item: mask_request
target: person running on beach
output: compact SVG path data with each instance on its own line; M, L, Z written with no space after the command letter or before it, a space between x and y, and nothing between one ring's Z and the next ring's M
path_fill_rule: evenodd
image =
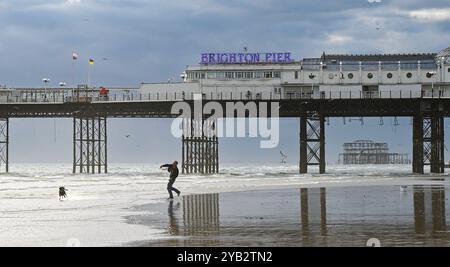
M178 177L179 171L177 167L178 163L179 162L175 161L171 164L165 164L160 166L160 168L167 168L165 167L169 168L167 169L170 174L170 177L169 182L167 186L167 189L169 193L169 199L173 199L173 196L172 191L176 192L179 197L181 192L177 189L173 187L173 183L174 184L177 177Z

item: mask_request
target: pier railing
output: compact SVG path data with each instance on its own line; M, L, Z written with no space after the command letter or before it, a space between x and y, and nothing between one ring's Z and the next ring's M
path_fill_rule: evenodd
M157 102L168 101L172 102L177 101L193 100L195 95L201 94L203 100L227 101L266 101L289 100L325 100L348 99L415 99L419 98L434 99L441 99L450 98L450 91L442 91L438 90L428 91L381 91L373 92L351 91L333 91L312 93L308 92L285 92L281 93L267 92L256 93L230 92L186 93L181 92L177 93L149 93L145 94L137 92L127 93L120 93L114 92L107 95L101 95L97 93L91 93L83 95L74 95L69 92L38 93L28 92L16 92L0 93L0 104L16 103L31 104L57 104L75 102L93 103L116 102L146 102L153 101Z

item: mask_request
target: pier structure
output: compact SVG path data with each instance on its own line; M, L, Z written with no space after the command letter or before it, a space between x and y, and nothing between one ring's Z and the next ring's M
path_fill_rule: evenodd
M106 117L99 117L95 116L89 117L82 116L73 118L73 173L90 173L94 174L107 173L108 169L107 160L107 121Z
M308 173L311 166L318 166L319 173L326 173L325 148L326 144L325 123L329 118L340 117L348 118L379 117L410 117L413 122L413 172L422 174L429 165L431 173L443 173L445 168L444 118L450 117L450 47L436 53L392 54L374 55L332 55L324 53L319 57L298 60L290 53L266 53L244 60L235 60L234 53L203 53L198 66L188 66L181 76L184 82L142 83L139 88L95 88L84 85L73 88L0 88L0 166L8 172L9 154L9 120L19 118L48 118L61 117L73 119L73 172L98 173L107 172L107 118L179 118L182 112L173 112L174 104L182 102L194 107L199 96L204 107L210 103L215 107L220 106L223 112L218 118L230 116L226 111L229 104L243 103L244 107L251 102L257 105L277 103L279 110L275 116L283 118L300 118L299 139L299 173ZM216 123L203 114L183 119L188 129L181 137L182 172L210 174L219 172L219 139L217 134L205 134L205 128L215 128ZM248 111L232 112L232 117L247 117ZM219 54L222 60L212 60Z
M219 172L219 151L218 149L219 141L217 133L217 119L210 114L203 114L203 110L204 108L202 96L201 94L193 94L191 101L183 102L189 106L189 115L183 114L181 121L182 137L181 135L182 154L181 152L182 160L181 169L182 173L191 174L213 174Z
M191 174L211 174L219 172L219 142L218 137L215 133L215 128L216 122L208 120L202 117L199 119L184 119L183 124L188 130L187 135L183 134L182 139L182 173Z
M445 142L444 138L445 134L444 116L439 114L439 110L444 107L440 103L423 103L421 108L424 113L418 113L414 115L413 120L413 173L424 173L424 166L430 166L430 171L433 173L444 173L445 169Z
M304 103L300 112L300 173L306 173L310 165L319 165L319 172L323 174L325 162L321 155L325 155L325 131L320 129L325 126L326 118L341 117L347 118L352 117L408 117L412 118L413 124L413 138L412 142L413 146L413 157L412 161L413 169L413 173L422 174L425 172L425 166L430 166L430 173L444 173L445 167L445 127L444 119L449 117L449 112L446 106L450 99L446 98L412 98L408 101L405 99L374 99L370 100L366 99L360 101L348 100L325 99L320 103L312 104L312 102ZM304 114L316 114L309 117Z
M9 172L9 118L5 117L7 118L0 118L0 171L3 172Z
M319 171L321 174L325 173L325 118L318 113L305 113L300 116L300 163L299 167L300 173L304 174L308 172L308 166L319 166Z
M339 163L344 165L365 164L410 164L409 156L408 154L390 153L388 144L375 142L371 140L358 140L350 143L346 143L343 145L344 153L339 154Z
M219 103L226 112L227 103L243 102L245 104L252 101L269 104L275 102L279 104L279 118L300 118L299 140L300 156L299 172L304 173L308 172L310 166L319 166L319 173L326 172L325 158L325 123L328 118L343 117L410 117L413 121L413 157L412 164L414 173L423 173L429 164L431 173L443 173L445 164L444 157L445 146L444 141L444 118L450 117L450 97L438 97L371 99L363 98L359 99L349 98L334 99L324 98L319 99L286 97L266 100L254 99L205 99L204 104L211 102ZM8 171L9 155L9 123L11 119L26 118L73 118L73 171L77 173L103 173L108 171L107 154L107 118L178 118L181 114L172 112L172 106L179 102L193 102L190 95L167 96L164 100L161 96L140 95L136 89L133 96L125 99L111 97L107 100L97 100L95 96L89 102L63 101L63 96L55 95L56 102L4 102L0 102L0 130L0 166L3 172ZM181 137L182 171L186 173L195 173L210 174L219 172L219 139L217 134L206 135L203 130L207 122L209 129L215 129L215 121L203 117L199 120L185 120L192 132L204 132L199 135L192 134Z

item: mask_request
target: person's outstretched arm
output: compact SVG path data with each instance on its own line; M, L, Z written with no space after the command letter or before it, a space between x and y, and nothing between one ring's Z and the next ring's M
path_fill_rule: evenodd
M167 167L167 168L173 165L171 164L163 164L165 165L161 165L160 168L162 168Z

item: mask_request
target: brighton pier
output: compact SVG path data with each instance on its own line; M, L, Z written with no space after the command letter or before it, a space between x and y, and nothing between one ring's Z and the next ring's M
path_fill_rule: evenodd
M444 118L450 117L450 47L438 53L381 55L328 55L324 53L321 57L288 62L203 64L186 69L182 76L185 82L173 83L141 84L140 88L110 88L107 96L98 88L83 86L72 88L0 88L0 164L7 173L9 164L9 120L19 118L73 118L73 173L100 173L108 171L107 150L107 118L175 118L181 115L171 111L175 103L183 101L194 108L196 95L200 95L202 106L213 101L220 104L227 117L249 117L249 112L227 112L227 103L256 103L258 107L276 103L280 107L276 115L282 118L298 118L300 122L299 137L299 173L307 173L310 166L318 166L320 174L326 172L325 135L325 122L328 117L410 117L412 121L412 172L421 174L425 172L425 166L430 166L431 173L443 173L445 168ZM182 137L182 173L219 173L219 138L215 136L200 136L190 135ZM210 114L205 114L200 118L191 117L191 131L199 131ZM267 117L273 116L269 111Z

